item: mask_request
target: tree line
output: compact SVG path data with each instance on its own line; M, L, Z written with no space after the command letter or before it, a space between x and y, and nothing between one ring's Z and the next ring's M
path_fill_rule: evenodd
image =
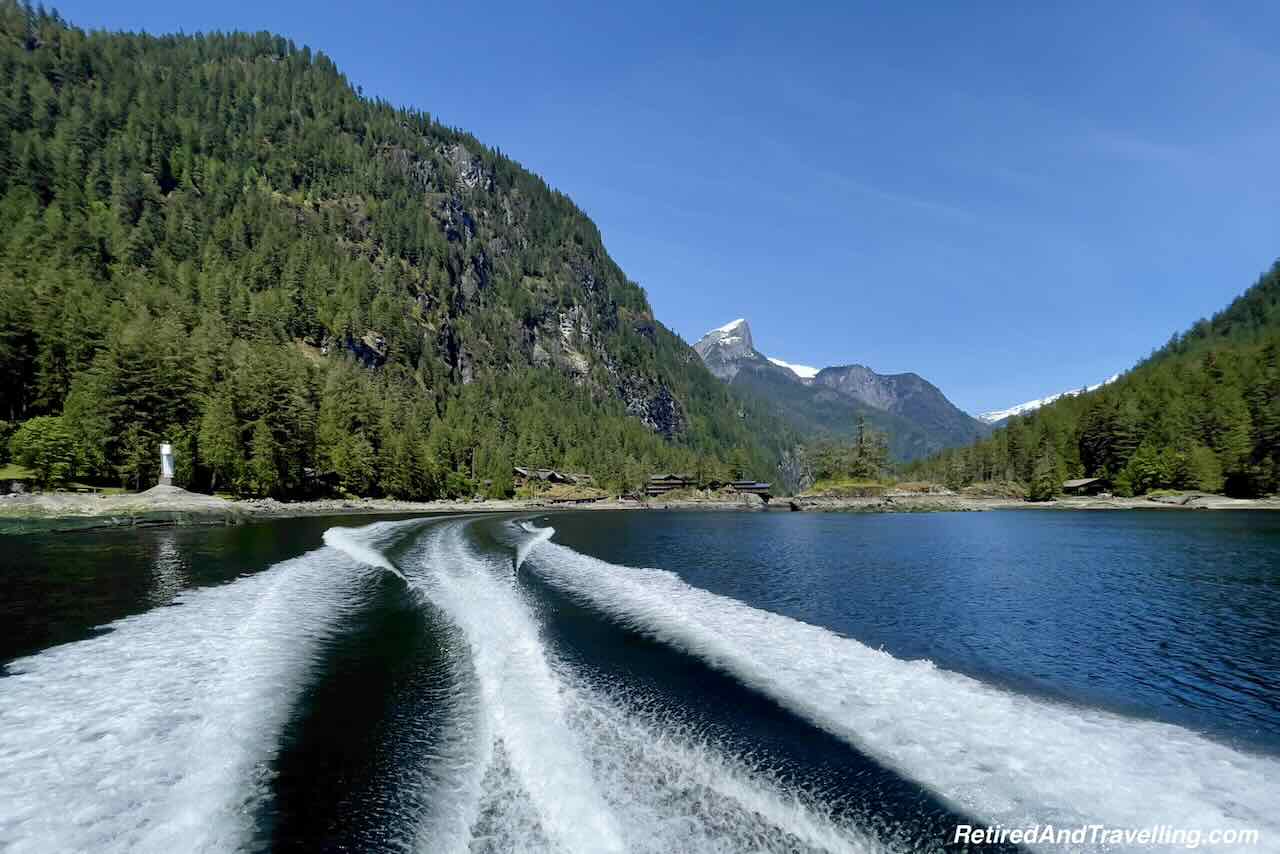
M1182 333L1117 380L1093 392L1062 398L1023 417L1016 417L989 438L970 446L946 451L905 468L913 476L937 480L957 488L978 482L1009 481L1023 485L1032 499L1052 498L1066 478L1103 477L1119 495L1138 495L1161 489L1203 490L1241 496L1268 494L1280 489L1280 263L1222 312Z
M155 481L159 442L175 444L181 485L253 495L298 495L322 491L423 498L509 491L512 464L550 465L592 472L606 487L625 491L659 468L771 471L784 435L774 417L738 399L707 373L683 341L655 322L643 291L609 259L597 229L570 200L500 153L418 111L401 109L358 95L327 57L268 33L173 36L85 33L45 10L0 0L0 454L29 462L49 483L76 477L142 488ZM636 420L652 400L669 401L662 434ZM580 363L546 354L545 346L574 351Z

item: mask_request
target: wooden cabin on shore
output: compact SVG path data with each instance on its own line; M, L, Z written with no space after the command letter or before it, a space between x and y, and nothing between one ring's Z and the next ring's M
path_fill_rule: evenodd
M767 501L771 498L771 484L752 480L741 480L725 482L714 480L700 484L694 476L686 474L665 473L651 476L646 485L645 494L651 497L660 496L677 490L688 489L705 489L714 491L724 489L739 493L754 494Z
M1067 495L1096 495L1108 490L1108 483L1104 478L1098 477L1067 480L1062 485L1063 493Z
M677 490L698 487L693 475L670 473L652 475L645 487L645 494L649 496L659 496Z
M683 473L660 473L650 476L644 487L644 495L651 497L661 496L675 491L689 489L730 490L737 493L754 494L767 501L771 498L771 484L750 479L724 482L715 480L701 484L694 475ZM523 466L513 466L513 478L516 488L537 484L594 487L593 477L584 473L573 473Z
M542 469L520 466L514 466L512 471L514 484L518 487L532 483L563 484L589 486L594 484L593 478L589 474L560 472L553 469Z

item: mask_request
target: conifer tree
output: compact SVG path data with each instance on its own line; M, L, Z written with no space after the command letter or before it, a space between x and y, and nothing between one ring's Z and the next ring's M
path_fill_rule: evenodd
M249 491L258 496L269 496L278 492L282 483L277 461L278 446L270 428L265 420L259 419L254 423L250 445L250 455L247 467L248 485Z
M224 393L215 396L209 403L200 422L199 439L199 450L201 461L211 472L211 489L224 488L234 484L238 478L243 461L240 445L239 429L234 410L229 397Z
M1049 501L1057 494L1061 483L1057 464L1053 452L1045 442L1037 456L1027 496L1030 501Z

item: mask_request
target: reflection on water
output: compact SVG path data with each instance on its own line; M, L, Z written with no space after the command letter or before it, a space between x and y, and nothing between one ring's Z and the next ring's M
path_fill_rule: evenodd
M148 592L148 601L155 606L170 604L186 583L188 564L179 546L176 529L170 528L164 530L157 538L154 544L154 555L151 566L152 576L152 584Z
M224 583L262 570L321 545L323 532L338 524L358 526L384 518L405 518L402 514L385 517L309 517L231 526L113 528L88 531L0 535L0 647L0 677L7 661L50 646L86 638L98 633L105 624L171 602L181 590Z

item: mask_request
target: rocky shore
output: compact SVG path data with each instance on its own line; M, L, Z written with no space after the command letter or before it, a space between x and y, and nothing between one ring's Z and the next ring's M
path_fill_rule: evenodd
M554 509L614 510L676 509L701 510L766 510L763 500L754 495L645 501L609 498L584 502L537 499L481 499L423 502L367 498L331 498L301 501L280 501L272 498L232 500L168 486L158 486L138 494L96 494L53 492L0 495L0 534L39 531L64 531L117 526L182 525L230 525L274 518L362 514L375 515L429 513L542 511ZM774 509L790 509L783 504L775 503Z
M1036 504L1013 498L967 496L947 493L892 493L875 497L814 497L776 498L767 504L755 495L692 497L641 500L609 499L580 503L524 499L415 502L386 499L325 499L287 503L271 499L230 500L160 485L139 494L103 495L54 492L0 496L0 533L73 530L114 526L236 524L273 518L328 515L475 512L513 512L567 509L594 510L671 510L886 513L903 512L962 512L1018 509L1032 511L1063 510L1094 511L1127 510L1280 510L1280 498L1238 499L1195 493L1129 498L1107 497L1070 497Z
M1044 502L1030 502L1019 498L976 496L942 493L891 493L878 497L801 497L789 500L794 509L813 512L950 512L1005 510L1016 509L1034 511L1068 510L1083 511L1133 510L1280 510L1280 497L1241 499L1201 493L1193 493L1130 497L1064 497Z

